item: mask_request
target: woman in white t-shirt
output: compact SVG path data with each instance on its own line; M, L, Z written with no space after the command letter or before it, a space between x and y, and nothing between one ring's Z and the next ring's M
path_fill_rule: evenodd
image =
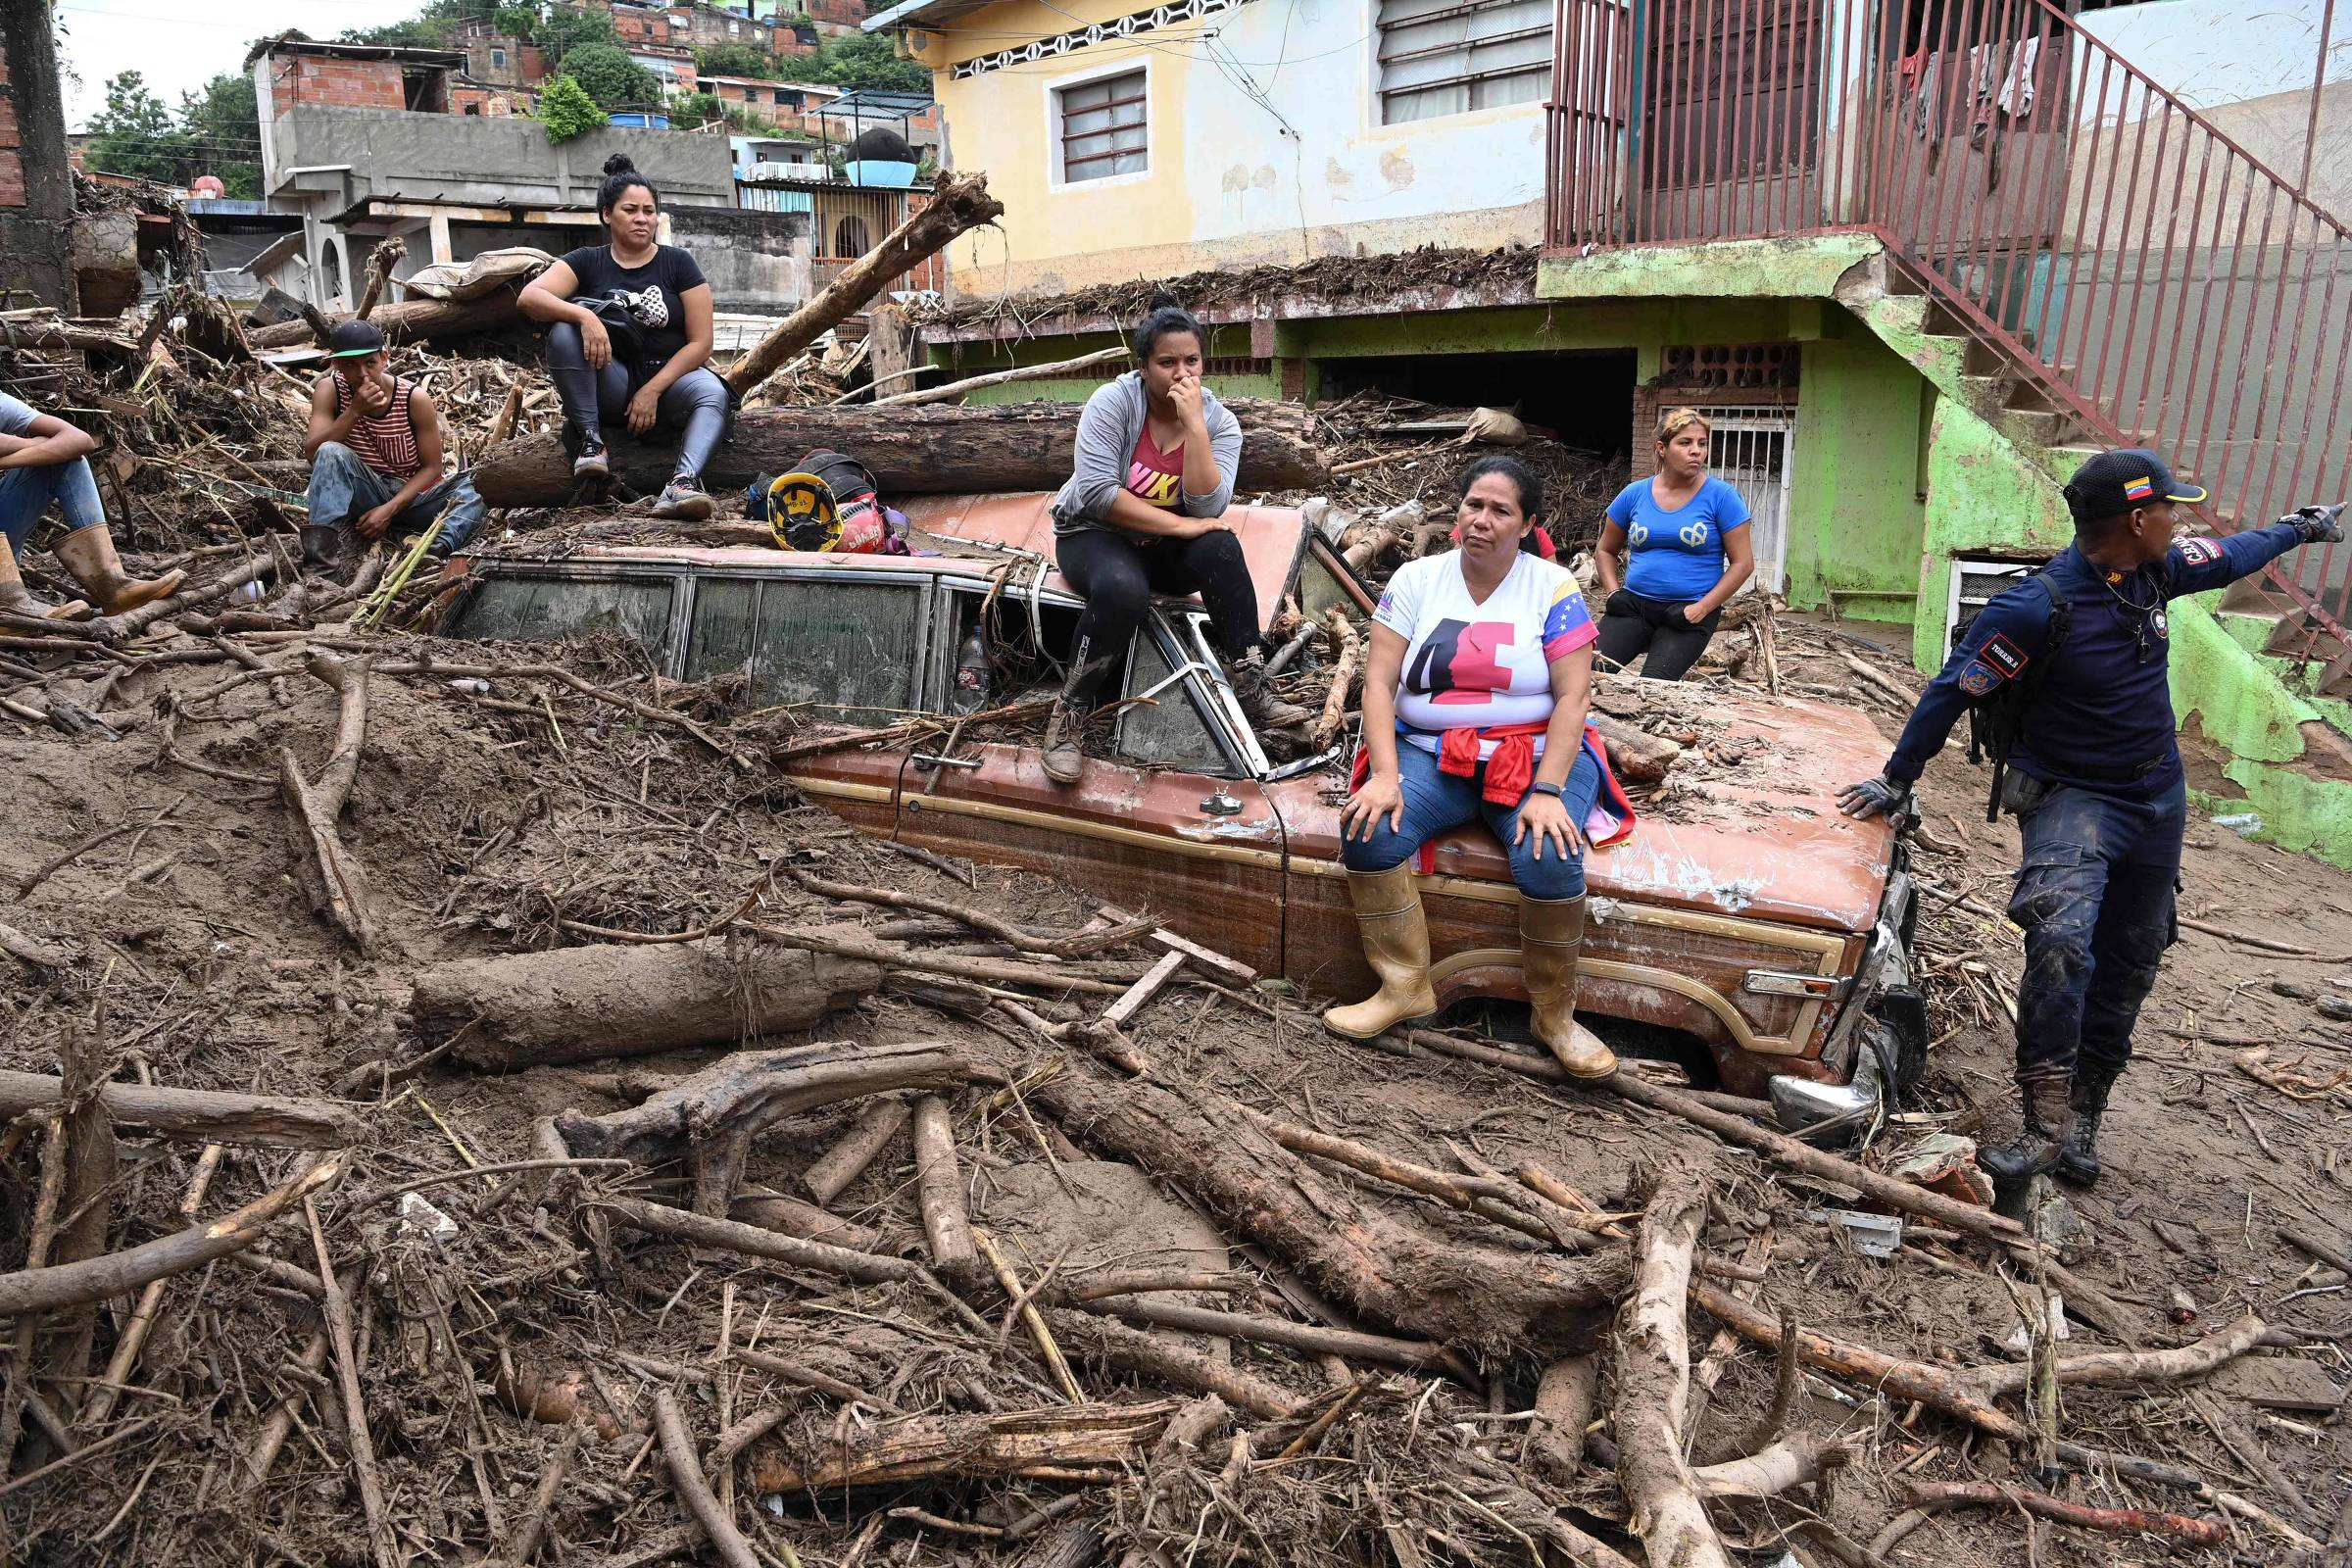
M1537 1032L1570 1074L1597 1079L1615 1071L1614 1055L1574 1019L1577 963L1585 920L1582 830L1600 786L1600 764L1585 740L1594 626L1570 572L1523 547L1538 524L1543 503L1540 479L1512 457L1488 457L1464 470L1453 551L1408 563L1393 576L1374 615L1363 694L1363 746L1356 790L1342 812L1342 852L1367 960L1382 983L1375 997L1325 1013L1327 1026L1351 1038L1370 1038L1402 1021L1434 1012L1429 939L1410 861L1430 837L1481 818L1504 845L1518 890L1523 966Z

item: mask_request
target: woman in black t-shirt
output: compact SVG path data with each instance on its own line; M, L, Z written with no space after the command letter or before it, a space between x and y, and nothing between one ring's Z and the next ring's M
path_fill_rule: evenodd
M689 253L656 241L660 212L658 194L625 154L608 159L597 204L610 243L571 251L527 285L517 302L524 315L550 323L548 365L564 414L575 477L605 477L611 470L601 420L625 416L630 433L642 436L657 424L682 428L673 476L657 503L656 515L693 519L708 518L715 509L699 476L727 424L731 400L724 382L706 366L713 345L711 290Z

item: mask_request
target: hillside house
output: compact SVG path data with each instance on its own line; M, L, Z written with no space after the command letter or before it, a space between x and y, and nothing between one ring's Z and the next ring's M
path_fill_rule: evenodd
M2071 534L2057 484L2089 449L2148 439L2216 489L2209 526L2226 527L2352 489L2352 422L2341 398L2352 292L2334 285L2352 252L2352 122L2342 119L2348 61L2326 0L1955 4L1927 0L1380 0L1371 18L1306 0L1199 0L1138 12L1119 0L1053 9L1021 0L908 0L872 20L933 70L953 167L985 168L1008 206L1002 227L954 253L958 289L1026 295L1018 308L926 328L932 355L965 372L1058 359L1116 341L1117 320L1054 306L1085 286L1276 264L1257 296L1213 310L1212 370L1230 390L1316 397L1369 385L1448 402L1503 403L1586 445L1647 456L1650 414L1665 399L1714 410L1758 517L1759 577L1792 603L1894 629L1931 668L1982 598ZM2336 549L2175 622L2177 704L2231 756L2224 791L2243 792L2279 839L2352 863L2352 644L2344 632L2352 551ZM1309 286L1338 258L1376 258L1431 243L1484 253L1513 242L1540 247L1540 261L1464 275L1404 260L1375 297ZM1082 398L1092 381L1005 389Z

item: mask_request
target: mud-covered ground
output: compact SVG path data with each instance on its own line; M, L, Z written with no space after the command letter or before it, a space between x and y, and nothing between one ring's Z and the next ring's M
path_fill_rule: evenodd
M1089 1521L1174 1563L1521 1561L1531 1548L1510 1508L1528 1495L1639 1559L1612 1473L1546 1474L1523 1446L1541 1357L1505 1354L1478 1367L1487 1389L1364 1361L1346 1369L1364 1389L1298 1456L1278 1458L1306 1423L1239 1417L1256 1446L1237 1466L1221 1434L1195 1460L1067 1467L1063 1474L762 1497L772 1468L923 1417L1054 1406L1055 1379L997 1298L974 1297L984 1330L929 1298L601 1226L568 1183L472 1178L423 1190L457 1229L441 1242L401 1221L396 1186L535 1154L540 1117L624 1105L625 1070L691 1071L717 1050L494 1076L407 1060L435 1047L405 1016L415 973L437 960L576 943L580 926L673 934L718 920L762 887L765 924L862 923L930 953L990 951L981 933L801 892L785 869L948 901L1046 933L1085 927L1100 902L1038 876L918 862L852 833L763 767L733 764L688 734L544 681L493 678L485 695L431 674L375 676L366 746L341 832L368 874L380 941L362 956L307 909L276 784L283 747L312 774L330 748L337 700L285 640L249 642L275 681L223 662L138 669L101 696L72 671L39 688L139 722L115 744L0 721L11 831L0 837L0 924L70 952L55 967L0 956L0 1067L56 1072L68 1051L112 1079L362 1102L367 1131L341 1181L249 1253L170 1280L142 1354L109 1374L131 1299L111 1300L87 1326L91 1349L61 1378L56 1320L6 1349L23 1440L0 1493L9 1562L363 1563L371 1557L337 1353L313 1358L320 1250L351 1284L358 1384L397 1561L506 1561L550 1466L563 1466L536 1562L623 1563L703 1552L646 1427L654 1395L668 1389L760 1561L823 1565L1012 1560ZM2346 1148L2352 1033L2319 1007L2352 996L2352 874L2240 838L2198 813L2190 832L2183 912L2310 957L2185 930L2142 1023L2138 1063L2117 1091L2100 1187L2073 1195L2075 1270L2124 1308L2144 1347L2181 1345L2248 1313L2314 1337L2293 1355L2344 1387L2347 1281L2281 1239L2281 1226L2352 1248ZM1764 1268L1758 1302L1837 1337L1957 1367L2015 1359L2019 1310L1982 1248L1931 1237L1876 1261L1813 1217L1824 1193L1606 1093L1557 1091L1471 1062L1375 1053L1319 1031L1308 999L1183 981L1163 993L1127 1031L1157 1075L1445 1170L1540 1160L1609 1211L1639 1208L1645 1175L1673 1156L1713 1156L1719 1197L1703 1249ZM1210 1215L984 1084L953 1099L974 1218L1004 1241L1021 1277L1206 1261L1262 1282L1225 1306L1280 1316L1310 1313ZM1932 1131L2003 1136L2013 1125L2004 1005L2020 945L2000 918L2015 829L1983 824L1981 779L1953 750L1929 774L1919 868L1937 885L1921 943L1937 1038L1926 1099L1869 1158ZM2060 1429L2072 1441L2163 1459L2323 1542L2352 1482L2352 1445L2338 1416L2258 1407L2244 1381L2274 1353L2188 1388L2067 1388ZM2034 1478L2025 1459L1937 1414L1808 1374L1796 1424L1858 1441L1828 1488L1717 1507L1718 1524L1756 1563L1839 1561L1809 1519L1859 1548L1906 1509L1909 1481ZM2110 1564L2206 1551L1967 1508L1933 1516L1877 1559L1895 1564ZM1003 1013L889 988L808 1032L763 1042L939 1040L1025 1078L1056 1054ZM174 1232L201 1145L127 1133L104 1203L114 1250ZM1720 1375L1691 1428L1695 1461L1737 1456L1772 1396L1774 1361L1692 1314L1692 1355ZM1857 701L1888 734L1908 671L1851 637L1783 621L1781 678ZM904 1134L831 1206L889 1250L921 1254L910 1149ZM2226 1519L2239 1561L2291 1561L2288 1536L2176 1490L2079 1474L2053 1483L2073 1500ZM43 1174L44 1117L0 1133L0 1268L21 1267ZM794 1117L753 1146L746 1181L784 1192L856 1117L855 1103ZM295 1152L230 1148L196 1214L220 1215L287 1178ZM1514 1238L1392 1187L1318 1167L1365 1202L1470 1242ZM696 693L650 686L615 650L571 652L586 678L681 713L713 711ZM1335 1389L1311 1355L1233 1345L1231 1361L1326 1408ZM542 658L403 637L342 647L388 661ZM1074 1369L1090 1398L1135 1402L1176 1392L1084 1360ZM711 1457L718 1433L771 1408L782 1417L730 1466ZM1130 947L1074 965L1118 983L1156 955ZM747 1358L754 1350L858 1388L849 1401ZM257 1444L279 1407L296 1413L264 1480L251 1476ZM625 1185L683 1202L684 1173L662 1166ZM1101 1007L1029 990L1050 1021ZM2063 1351L2115 1348L2078 1320Z

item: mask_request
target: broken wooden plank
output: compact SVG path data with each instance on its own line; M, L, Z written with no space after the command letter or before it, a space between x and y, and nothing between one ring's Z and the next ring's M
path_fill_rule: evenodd
M1252 986L1259 977L1258 971L1224 955L1195 942L1161 925L1145 933L1143 940L1168 951L1182 954L1208 977L1239 987ZM1142 918L1113 906L1105 905L1098 907L1098 916L1115 926L1131 925Z
M1146 1005L1188 960L1188 956L1180 952L1167 952L1103 1011L1099 1021L1102 1025L1114 1029L1123 1028L1136 1012Z

